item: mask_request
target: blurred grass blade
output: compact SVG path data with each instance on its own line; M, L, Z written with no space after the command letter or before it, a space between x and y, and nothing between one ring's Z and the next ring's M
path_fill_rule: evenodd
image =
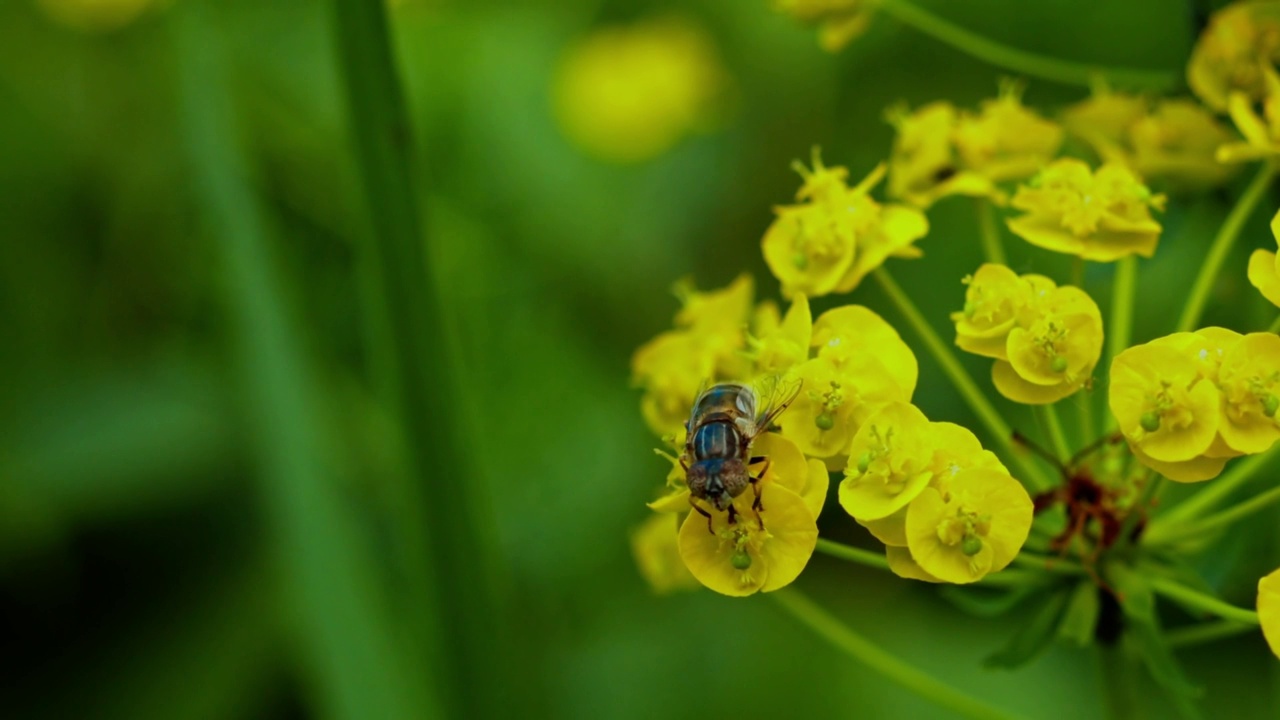
M424 669L406 661L377 579L376 561L326 461L317 388L303 350L299 330L286 306L286 292L270 261L270 231L248 183L248 169L237 133L216 20L201 2L183 2L171 13L177 32L181 109L202 217L216 249L240 369L253 437L257 440L264 500L278 545L288 614L295 617L307 687L318 704L315 715L336 718L417 718L435 714L429 698L430 679Z
M1194 701L1204 693L1190 682L1168 646L1161 631L1155 604L1155 597L1149 582L1143 575L1119 562L1108 565L1107 574L1122 598L1121 607L1125 617L1126 634L1133 647L1142 658L1153 678L1166 691L1180 713L1187 718L1200 718L1201 714Z
M507 618L498 606L494 586L494 532L484 531L485 499L461 450L460 431L448 328L432 272L412 165L415 156L409 124L389 37L384 3L365 0L333 0L334 24L341 79L346 95L348 119L370 232L359 233L358 247L365 270L366 331L384 399L396 408L406 443L409 483L404 489L410 516L401 521L413 526L420 507L429 538L441 645L450 655L442 667L452 715L503 713L515 677L506 671L512 648L498 649L498 638L509 644L514 636L504 628Z

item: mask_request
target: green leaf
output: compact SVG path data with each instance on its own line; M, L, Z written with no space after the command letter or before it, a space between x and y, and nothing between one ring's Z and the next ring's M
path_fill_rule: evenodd
M1025 624L1013 635L1005 646L985 659L984 666L990 668L1016 669L1028 663L1042 652L1053 639L1067 601L1068 594L1065 588L1060 588L1050 594L1030 616Z
M1080 581L1072 592L1058 629L1058 637L1082 647L1092 644L1100 609L1099 589L1092 579L1085 579Z
M1201 689L1189 681L1165 640L1161 630L1152 589L1144 576L1121 563L1113 563L1107 567L1107 574L1121 598L1121 608L1127 620L1126 638L1141 657L1156 683L1168 692L1170 699L1184 717L1193 719L1203 717L1193 701L1203 694Z

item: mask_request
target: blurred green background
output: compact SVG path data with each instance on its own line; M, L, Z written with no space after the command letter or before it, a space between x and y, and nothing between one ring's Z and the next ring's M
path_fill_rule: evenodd
M761 297L778 297L758 253L773 205L789 200L798 182L788 165L819 144L829 162L861 177L888 154L891 132L882 111L897 100L915 105L945 97L963 107L993 96L1002 73L885 18L838 56L818 49L813 31L773 12L764 0L697 0L686 3L525 0L491 3L403 0L391 12L398 63L411 113L411 159L445 317L429 341L451 363L444 376L455 400L430 411L464 461L405 477L395 417L377 383L359 239L369 233L339 76L330 4L303 0L174 0L110 31L81 31L49 15L36 0L0 2L0 717L417 717L440 713L563 717L943 716L934 707L854 665L762 597L731 601L706 591L656 598L639 579L627 536L667 469L639 415L628 358L637 345L669 326L675 278L691 275L700 288L753 272ZM708 30L732 82L732 108L715 130L648 162L623 166L599 163L576 149L556 128L549 87L565 46L599 27L676 9ZM865 636L972 694L1036 719L1102 716L1101 683L1092 653L1059 646L1017 674L984 670L981 661L1016 629L1016 618L979 619L960 613L930 589L816 555L798 584ZM1209 10L1209 4L1173 0L970 0L920 2L964 27L1021 48L1071 59L1179 71ZM1171 202L1157 259L1142 264L1135 341L1167 333L1181 295L1237 189ZM1280 667L1255 634L1182 654L1212 717L1273 717L1280 703ZM961 303L959 277L981 263L973 205L960 197L935 206L920 262L891 261L891 269L937 326ZM446 566L482 577L495 607L432 601L477 578L424 571L445 486L462 484L475 507L457 509L487 541ZM1254 218L1205 319L1244 331L1266 328L1270 311L1244 280L1244 257L1271 242L1264 217ZM1280 557L1276 515L1257 519L1259 543L1227 540L1201 562L1220 576L1231 600L1252 603L1251 584ZM972 419L913 337L903 334L922 358L916 401L933 420ZM1067 261L1007 240L1013 266L1067 279ZM1049 113L1087 91L1031 81L1025 102ZM847 517L822 517L823 535L858 544L866 539ZM871 286L852 293L898 326L899 318ZM1090 266L1086 286L1105 303L1111 270Z

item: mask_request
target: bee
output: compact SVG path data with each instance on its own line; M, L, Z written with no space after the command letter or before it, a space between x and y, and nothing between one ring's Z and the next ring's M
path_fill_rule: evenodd
M800 390L800 381L788 383L772 379L764 405L760 406L758 393L752 386L738 383L719 383L701 391L695 400L687 426L686 443L680 462L686 473L691 506L708 520L708 531L712 531L712 514L697 504L696 500L704 500L720 511L727 510L729 524L737 523L737 513L732 501L750 485L755 493L752 509L758 520L762 505L759 483L769 468L768 458L750 456L751 445L756 437L770 428L774 420L794 401ZM753 475L749 468L762 463L759 473Z

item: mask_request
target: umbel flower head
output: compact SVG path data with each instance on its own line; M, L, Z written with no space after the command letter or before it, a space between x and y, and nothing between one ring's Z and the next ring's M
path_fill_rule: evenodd
M851 291L869 273L891 256L917 257L922 253L912 245L928 232L928 222L918 209L892 204L882 205L870 197L870 191L884 176L884 167L880 166L854 188L847 187L848 172L844 167L824 167L815 148L812 171L796 163L804 182L797 194L800 204L775 208L777 216L761 240L764 258L774 276L780 280L785 297L804 292L811 297Z
M1016 234L1036 246L1096 261L1108 262L1132 255L1153 256L1162 227L1151 217L1150 209L1164 209L1164 195L1153 195L1132 171L1119 163L1106 163L1095 172L1083 161L1065 158L1056 161L1039 173L1030 183L1019 188L1012 201L1013 206L1027 213L1008 221L1009 228Z
M580 148L603 160L624 163L644 161L666 152L688 133L711 124L719 101L728 80L708 34L689 21L675 16L644 20L629 26L600 29L568 49L558 69L553 90L554 108L563 132Z
M886 115L896 132L889 164L889 196L925 208L943 197L953 195L986 196L1002 204L1008 198L996 183L1026 179L1057 154L1064 133L1058 125L1041 117L1021 104L1019 85L1005 82L997 99L985 101L978 112L958 111L948 102L934 102L910 112L903 106L892 107Z
M1263 71L1280 59L1280 1L1234 2L1213 15L1207 28L1201 35L1193 50L1187 70L1188 84L1198 97L1209 107L1219 112L1225 111L1231 93L1240 93L1250 101L1260 101L1266 93Z
M874 11L874 0L774 0L774 8L801 21L819 26L819 44L827 52L836 52L864 33L869 25Z
M1017 276L1005 266L985 263L968 282L964 310L951 314L957 330L956 344L967 351L997 359L991 372L997 391L1013 401L1030 404L1048 404L1069 396L1087 384L1100 356L1103 342L1103 327L1100 311L1092 299L1083 291L1071 286L1058 287L1047 277L1036 275Z

